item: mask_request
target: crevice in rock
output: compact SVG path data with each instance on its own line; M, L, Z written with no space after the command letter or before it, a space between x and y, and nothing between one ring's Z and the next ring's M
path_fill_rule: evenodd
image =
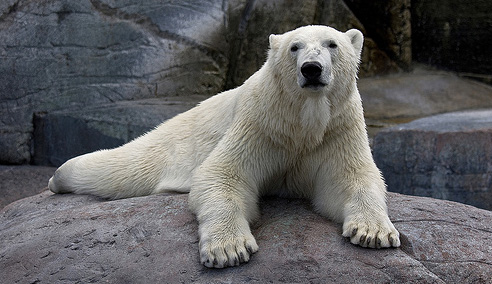
M415 254L415 252L413 248L413 244L409 239L404 233L400 231L400 240L401 244L400 248L402 252L403 252L413 259L417 260Z
M462 263L474 263L488 265L492 266L492 263L480 260L455 260L451 261L437 260L424 260L426 261L421 261L421 263L426 263L439 264L443 264Z
M427 270L429 274L438 279L443 280L435 274L419 259L416 257L412 242L410 240L404 233L400 231L400 239L401 243L400 250L404 253L410 258L421 264L421 266Z
M404 253L409 257L413 259L417 262L421 264L423 268L425 268L430 275L435 278L441 280L444 284L445 282L443 279L433 272L431 267L429 267L429 264L436 264L457 263L455 262L464 263L478 263L488 265L492 265L492 264L485 261L479 260L455 260L447 262L448 261L443 261L435 260L431 261L427 260L423 260L417 257L413 248L413 245L409 238L402 232L400 230L400 237L401 243L400 250ZM444 220L434 220L420 219L422 220L400 221L393 221L394 223L401 222L443 222L448 223L459 226L464 226L469 227L469 226L464 225L459 223L451 222ZM470 227L479 231L480 229ZM489 232L487 230L481 230L481 231Z
M16 12L18 7L18 5L20 0L16 0L12 5L8 6L8 7L5 13L0 14L0 21L2 21L10 15Z
M242 12L235 37L231 41L231 46L229 66L227 71L225 83L225 89L230 89L237 86L239 84L235 81L238 65L238 59L245 39L249 21L254 10L256 0L248 0Z
M413 250L413 246L406 236L400 232L400 236L401 244L400 250L405 253L408 257L414 260L420 264L422 268L426 270L430 276L434 277L442 281L442 284L446 282L433 272L429 267L425 265L425 263L416 257L414 252Z
M120 20L129 21L161 38L169 39L192 47L204 53L212 58L217 62L222 63L227 61L226 55L209 47L199 43L194 40L187 37L170 32L171 31L161 30L149 17L138 14L131 14L124 12L117 8L115 8L96 0L90 0L93 7L102 14L113 19L115 18Z
M317 0L317 5L316 3L317 10L316 8L313 20L313 24L316 25L322 24L320 20L322 16L322 14L325 8L325 1L323 0Z

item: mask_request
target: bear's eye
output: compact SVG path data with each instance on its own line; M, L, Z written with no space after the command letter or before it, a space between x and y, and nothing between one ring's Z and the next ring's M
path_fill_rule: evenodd
M332 49L337 48L337 44L333 42L329 43L328 47L329 45L329 49L330 47Z
M292 51L290 52L294 52L298 51L299 47L297 45L293 45L294 46L291 46L290 50Z

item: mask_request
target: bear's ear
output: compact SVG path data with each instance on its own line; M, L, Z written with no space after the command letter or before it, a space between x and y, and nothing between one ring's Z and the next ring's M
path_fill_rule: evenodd
M279 48L280 44L280 35L271 34L269 37L269 43L270 49L278 50L277 49Z
M360 55L362 49L363 43L363 33L356 29L350 29L345 33L349 39L355 50L358 55Z

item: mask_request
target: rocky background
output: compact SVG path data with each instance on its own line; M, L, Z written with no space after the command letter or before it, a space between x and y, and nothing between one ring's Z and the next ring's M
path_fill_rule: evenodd
M286 1L237 0L223 1L172 1L150 0L142 1L74 0L5 0L0 3L0 164L40 164L57 166L70 157L102 147L113 147L135 137L164 119L175 114L174 107L167 107L162 104L180 105L183 98L195 95L212 95L240 84L261 66L265 59L269 33L282 33L302 25L323 24L342 30L358 27L366 36L360 71L360 78L413 70L415 63L419 62L462 73L472 77L490 80L492 64L489 54L490 33L492 4L488 1L413 1L407 0L377 1L348 0ZM139 106L151 105L149 111L168 109L171 113L162 117L134 118L133 111L140 113ZM108 134L106 122L110 124L119 123L132 125L124 132L115 130ZM75 129L85 127L104 134L94 136ZM68 139L62 143L73 150L60 150L60 135ZM100 118L101 108L107 108L107 118ZM89 141L78 141L81 136L87 136ZM50 126L59 133L50 133ZM96 113L89 115L94 107ZM137 101L134 106L128 101ZM55 151L69 151L62 154ZM157 98L161 100L145 101Z
M249 1L244 0L218 1L163 1L51 0L35 1L7 0L0 3L0 54L2 61L0 72L1 93L0 140L0 162L11 164L37 163L58 166L69 157L101 147L112 147L140 135L145 130L161 121L163 117L131 123L142 127L129 133L112 133L106 137L96 138L89 134L91 141L78 143L76 138L69 142L72 152L60 157L55 153L43 153L44 145L52 146L58 152L59 137L44 128L50 123L64 137L74 126L85 127L72 119L74 113L84 114L94 107L99 108L104 105L109 118L96 118L100 121L127 115L127 112L113 109L118 103L155 98L173 99L197 95L212 95L240 84L260 67L265 59L269 33L281 33L307 24L327 24L343 30L355 27L367 34L360 76L366 76L398 71L411 63L410 2L392 3L384 8L389 18L402 18L385 31L385 37L377 43L366 30L357 17L343 0L327 1ZM105 128L105 126L90 124L90 128ZM396 42L401 51L393 49ZM72 118L58 112L68 113ZM133 121L134 115L128 114Z

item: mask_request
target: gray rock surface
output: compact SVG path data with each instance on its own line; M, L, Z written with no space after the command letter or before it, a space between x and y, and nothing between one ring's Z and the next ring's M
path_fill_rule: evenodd
M29 196L35 195L43 191L52 175L55 173L56 168L52 167L34 166L23 165L21 166L10 166L0 165L0 209L12 202Z
M90 196L60 195L45 192L13 203L0 212L0 278L6 283L82 283L95 282L118 283L360 283L490 283L492 279L492 212L452 202L389 193L390 217L401 234L402 246L398 249L371 250L354 246L341 236L341 227L312 212L312 207L304 200L266 199L261 202L262 213L259 222L252 228L260 249L247 264L222 270L207 269L199 263L198 250L197 223L187 207L187 195L159 195L115 201L103 201Z
M386 127L395 125L416 119L436 114L461 110L485 108L492 108L492 87L488 85L456 76L451 73L439 72L418 68L414 72L409 73L359 79L358 86L362 98L366 120L370 137L374 136L377 132Z
M30 140L33 131L32 118L34 112L86 107L118 101L178 95L213 94L224 88L229 47L225 39L225 29L227 25L227 7L223 7L223 1L163 1L151 0L143 2L133 0L127 1L84 0L18 1L9 1L0 7L0 84L3 88L0 92L0 162L25 163L30 161Z
M404 68L408 69L412 61L412 50L411 13L410 9L411 5L411 0L368 1L364 0L346 0L347 4L371 35L380 45L381 49L385 51L387 55Z
M377 164L382 171L388 185L388 190L406 194L425 196L462 202L492 211L492 109L448 113L424 118L383 130L377 134L374 140L374 146L373 153Z
M239 20L237 32L232 35L231 54L226 88L234 87L240 84L263 65L267 56L266 49L268 45L268 37L271 33L278 34L283 33L303 25L318 24L331 26L341 31L346 31L352 28L357 28L365 33L365 38L359 75L363 77L400 71L399 67L375 41L348 7L343 0L301 1L280 1L259 0L255 1L249 1L243 10L241 16L235 16L234 11L231 17ZM410 25L409 19L406 19L408 25ZM395 29L397 29L400 25L395 25Z
M457 76L451 73L441 72L436 72L422 69L418 69L414 72L410 73L367 78L360 79L358 83L359 90L363 101L366 118L373 119L404 119L411 120L435 114L459 110L474 109L492 107L492 87L472 80L468 80Z

